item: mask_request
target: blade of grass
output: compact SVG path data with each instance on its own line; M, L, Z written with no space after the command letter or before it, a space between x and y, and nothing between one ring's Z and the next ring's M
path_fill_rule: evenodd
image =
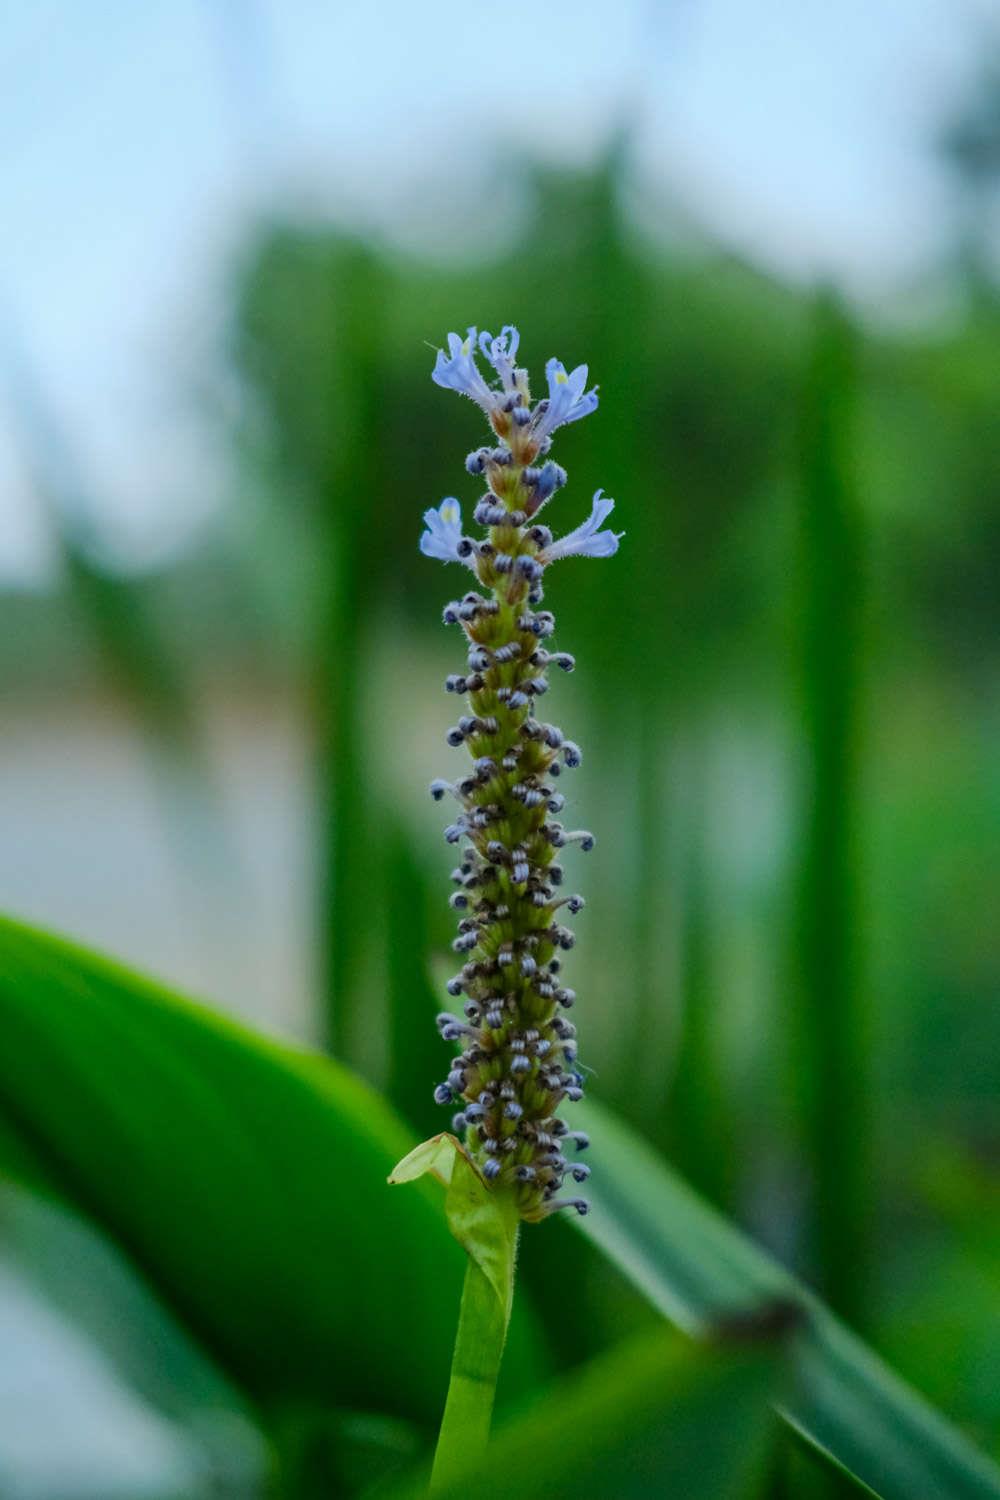
M732 1196L737 1163L728 1147L732 1123L719 1068L714 1023L719 1001L712 984L711 943L705 821L708 793L706 737L695 732L689 753L678 759L679 781L684 789L684 807L677 810L677 838L683 850L682 876L678 884L681 999L680 1037L671 1094L669 1155L693 1186L721 1207L727 1206Z
M371 890L377 869L378 829L372 817L371 758L366 754L359 720L367 639L366 620L378 595L379 547L373 540L378 518L357 494L363 482L365 495L386 498L379 444L381 332L384 313L383 273L373 257L359 247L348 247L332 263L334 305L330 332L333 342L332 376L324 419L337 434L322 471L316 475L321 544L326 550L320 610L313 652L318 782L321 805L320 944L324 1037L334 1055L349 1063L359 1060L358 1026L363 1014L362 975L372 929Z
M803 803L797 875L793 969L793 1039L798 1041L796 1068L798 1108L811 1179L809 1262L821 1290L835 1309L855 1323L863 1321L868 1253L866 1235L872 1209L866 1144L869 1124L868 1061L858 967L860 913L856 881L859 705L863 647L861 624L861 519L853 465L853 429L857 391L857 340L845 313L831 296L821 296L816 305L811 359L803 393L799 450L801 571L800 618Z

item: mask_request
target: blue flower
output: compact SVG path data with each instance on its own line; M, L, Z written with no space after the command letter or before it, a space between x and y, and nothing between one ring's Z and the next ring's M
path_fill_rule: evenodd
M419 544L424 555L446 562L456 561L469 563L470 554L458 549L463 539L460 502L452 496L443 501L438 509L430 508L423 514L427 529L421 534Z
M588 371L587 365L579 365L569 375L561 362L553 358L548 361L545 368L549 387L549 397L545 409L540 412L534 424L535 437L543 438L549 435L559 426L578 420L594 411L598 405L597 389L584 393Z
M574 555L593 557L607 557L617 552L620 540L624 533L615 533L609 530L599 531L600 527L613 510L615 501L603 497L600 488L594 495L591 517L573 531L555 542L539 554L539 561L546 564Z
M511 325L505 325L496 339L484 330L479 336L479 347L481 352L493 367L500 379L506 393L512 393L516 390L515 373L515 359L519 343L519 331Z
M475 364L476 328L470 326L466 339L462 341L454 331L447 335L449 354L439 349L432 377L437 385L455 390L471 398L489 415L495 408L498 402L498 395L490 390Z

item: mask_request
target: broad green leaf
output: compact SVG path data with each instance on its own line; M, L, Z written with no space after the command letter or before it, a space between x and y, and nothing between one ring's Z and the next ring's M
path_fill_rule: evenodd
M73 1321L87 1339L97 1344L122 1381L153 1407L185 1425L204 1425L208 1414L222 1414L222 1423L237 1423L245 1430L253 1418L246 1401L131 1267L122 1253L95 1227L57 1201L0 1179L0 1255L44 1295L46 1303Z
M804 1319L790 1346L795 1381L778 1403L779 1413L800 1436L834 1464L884 1500L996 1500L1000 1495L1000 1471L953 1427L898 1378L810 1292L692 1192L632 1129L591 1100L575 1107L574 1122L591 1132L596 1166L587 1188L593 1210L579 1225L674 1324L698 1335L734 1315L747 1313L778 1300L795 1302Z
M260 1039L243 1028L62 942L0 918L0 1169L54 1191L113 1237L164 1300L234 1379L268 1410L295 1403L384 1413L435 1424L444 1400L464 1260L427 1188L391 1192L385 1177L408 1143L403 1127L367 1086L325 1059ZM530 1381L523 1344L510 1347L513 1372Z
M32 1149L23 1132L12 1126L0 1110L0 1165L7 1176L16 1180L20 1186L46 1196L57 1195L58 1191L38 1156Z
M595 1361L542 1396L527 1413L500 1426L483 1461L469 1466L457 1482L434 1492L442 1500L570 1500L646 1500L653 1495L687 1500L748 1500L759 1495L776 1425L768 1404L778 1388L781 1361L767 1348L710 1349L693 1347L664 1330L632 1341ZM391 1489L392 1500L410 1500L424 1493L421 1478Z

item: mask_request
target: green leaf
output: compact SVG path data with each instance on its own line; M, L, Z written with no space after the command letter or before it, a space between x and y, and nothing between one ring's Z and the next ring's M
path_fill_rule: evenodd
M461 1477L434 1494L442 1500L472 1496L480 1500L557 1500L570 1495L576 1500L648 1500L651 1495L697 1500L749 1500L759 1494L776 1426L768 1404L778 1387L780 1364L774 1351L762 1347L725 1350L694 1347L663 1331L628 1343L559 1383L524 1415L500 1426L483 1462L467 1467ZM419 1477L391 1490L392 1500L409 1500L425 1493Z
M3 1257L43 1295L47 1303L76 1324L89 1341L95 1342L123 1382L148 1404L208 1438L218 1419L218 1429L232 1425L248 1432L253 1418L246 1401L149 1289L117 1248L91 1224L59 1203L0 1179L0 1217Z
M597 1162L587 1188L593 1210L579 1226L630 1278L666 1317L691 1334L700 1334L732 1316L764 1309L778 1299L795 1303L804 1319L791 1344L794 1385L778 1402L778 1411L792 1429L829 1461L885 1500L995 1500L1000 1494L1000 1471L953 1427L898 1378L811 1293L693 1193L640 1137L610 1112L590 1100L575 1107L574 1123L591 1132Z
M108 1233L230 1376L267 1409L296 1404L369 1410L436 1425L446 1388L463 1255L444 1225L430 1189L390 1192L385 1176L408 1143L404 1129L375 1093L334 1063L272 1042L60 941L0 918L0 1169L55 1192ZM509 1351L522 1380L532 1379L523 1344Z

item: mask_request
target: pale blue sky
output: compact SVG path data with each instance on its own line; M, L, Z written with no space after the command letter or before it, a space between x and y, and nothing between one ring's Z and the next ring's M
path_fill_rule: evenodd
M836 274L856 296L872 301L921 279L941 256L951 235L948 197L925 142L971 71L981 21L996 12L992 0L797 0L553 1L502 13L484 0L398 0L337 5L310 0L9 0L0 15L0 153L4 233L0 257L0 314L24 341L127 553L152 561L210 515L223 483L196 411L198 381L210 377L226 258L255 214L281 200L352 216L446 254L462 245L484 160L510 144L554 158L585 162L627 110L637 123L637 158L650 202L677 200L725 241L794 278ZM9 430L0 431L0 581L45 569L44 525L26 485Z

